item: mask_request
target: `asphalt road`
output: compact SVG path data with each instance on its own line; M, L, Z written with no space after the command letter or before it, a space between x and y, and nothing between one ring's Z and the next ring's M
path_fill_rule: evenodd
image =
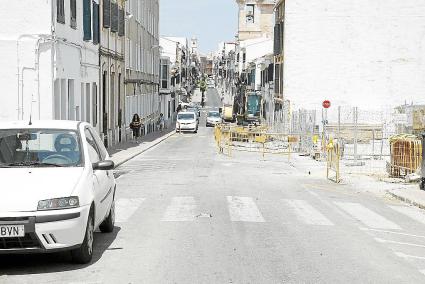
M212 129L201 127L198 134L176 134L160 145L122 166L119 170L117 205L117 225L113 234L95 234L95 260L88 266L76 266L68 263L68 254L28 256L0 256L0 283L383 283L425 283L425 216L423 212L393 200L357 192L355 188L337 186L322 179L314 178L293 166L287 157L275 156L262 159L260 155L249 153L237 153L231 158L217 154ZM217 107L220 101L215 91L209 90L207 107Z

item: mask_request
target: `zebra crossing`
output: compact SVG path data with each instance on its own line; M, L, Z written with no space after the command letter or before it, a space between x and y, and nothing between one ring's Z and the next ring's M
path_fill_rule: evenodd
M333 226L334 224L320 212L304 200L283 200L287 205L295 214L299 220L301 222L305 224L312 225Z
M389 205L378 209L370 208L374 205L367 205L355 202L341 201L327 201L325 205L315 200L289 199L279 199L270 209L270 201L266 200L259 201L255 198L244 196L222 196L223 205L214 208L220 208L220 212L201 213L206 209L200 204L204 204L198 197L190 196L174 196L160 201L147 198L119 198L116 202L116 223L123 228L124 223L140 220L135 215L139 212L143 217L143 212L155 208L154 213L148 216L150 222L159 222L164 225L173 224L193 224L197 226L203 222L207 224L211 222L227 222L234 224L251 226L275 226L277 221L286 226L294 226L298 230L310 230L327 232L332 228L340 233L345 231L348 226L353 226L368 235L379 245L383 245L397 257L410 264L417 269L420 273L425 274L425 236L418 231L411 231L411 227L419 227L425 223L425 213L418 209L403 205ZM125 235L113 241L112 247L125 247L126 239ZM397 223L404 224L403 228ZM406 223L406 219L412 221Z
M286 218L302 225L331 227L342 222L336 222L334 213L330 216L326 216L329 212L323 212L323 209L318 209L308 201L296 199L282 199L279 204L285 218ZM347 214L360 228L364 227L373 230L388 230L399 231L403 229L400 226L390 219L359 203L334 201L332 204L338 209ZM223 196L223 205L227 207L228 219L231 222L260 223L264 223L268 222L268 218L262 212L265 208L261 208L252 197L232 196ZM164 206L164 211L159 219L162 222L193 222L197 220L196 216L200 215L202 211L199 200L192 196L177 196L165 201L169 203ZM142 205L149 201L145 198L119 198L116 202L116 223L122 223L129 222L132 216L139 210L143 210ZM401 205L399 206L387 206L390 210L421 224L425 224L425 214L417 209Z

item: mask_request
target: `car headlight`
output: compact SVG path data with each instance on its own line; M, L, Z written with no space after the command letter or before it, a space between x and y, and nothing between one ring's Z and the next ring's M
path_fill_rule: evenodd
M79 198L74 196L72 197L58 198L39 201L37 210L41 211L45 210L66 209L75 208L79 207Z

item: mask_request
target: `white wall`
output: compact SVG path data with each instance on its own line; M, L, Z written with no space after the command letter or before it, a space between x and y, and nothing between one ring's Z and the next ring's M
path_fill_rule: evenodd
M126 37L126 71L127 79L131 79L136 81L141 80L144 82L157 83L159 79L159 61L160 57L159 50L159 0L130 0L125 2L127 12L134 16L126 20L126 28L127 32ZM126 85L126 100L125 104L126 108L125 116L127 125L129 125L133 114L138 113L146 125L153 124L153 117L159 114L159 97L157 85L132 83Z
M0 23L2 27L0 31L0 84L1 88L0 99L0 120L16 120L22 116L22 107L24 107L24 113L28 118L32 104L35 117L38 117L39 111L38 105L40 101L44 101L44 97L39 98L36 88L36 72L31 70L24 71L24 93L21 92L21 83L18 87L18 58L19 58L19 73L22 73L22 67L35 68L36 57L36 51L38 34L49 34L51 23L51 12L50 1L43 1L21 0L19 1L8 1L7 8L3 7L0 10ZM44 44L40 50L40 74L41 78L50 77L50 50ZM48 108L43 110L51 113L51 109ZM19 106L18 103L18 88L19 90ZM19 48L16 46L19 40Z
M384 105L397 105L406 101L425 102L425 20L425 0L360 0L356 1L348 0L288 0L286 4L285 51L285 96L300 107L319 108L323 99L329 99L336 105L350 104L365 108L379 108Z
M239 47L238 47L240 55L239 67L239 71L241 74L244 67L243 59L242 50L245 50L246 54L246 61L245 66L248 66L248 64L256 59L271 53L273 53L273 40L269 38L264 37L260 38L252 39L249 40L241 41Z
M84 108L93 104L85 104L87 92L81 92L81 83L98 84L98 48L89 41L83 41L83 21L82 2L77 0L77 29L70 28L70 8L69 1L65 1L65 24L56 23L56 6L52 7L51 0L34 1L30 0L8 1L8 9L0 9L0 21L4 27L0 33L0 84L2 88L2 93L0 97L0 120L28 119L31 112L33 119L51 119L55 118L70 119L84 119L92 122L92 109L90 115L85 114L89 111ZM17 74L18 58L19 58L19 72L22 78L19 87ZM59 99L55 110L55 97ZM68 89L73 96L68 99ZM93 94L91 86L87 89ZM56 31L53 39L52 30ZM38 42L39 37L45 38ZM18 87L19 91L19 106L18 103ZM20 45L17 51L17 41Z

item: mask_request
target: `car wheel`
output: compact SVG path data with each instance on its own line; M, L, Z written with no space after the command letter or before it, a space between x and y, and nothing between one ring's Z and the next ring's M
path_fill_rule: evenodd
M109 233L113 232L115 225L115 201L113 201L111 206L109 214L105 220L103 221L99 227L100 231L103 233Z
M81 246L78 248L71 251L72 258L75 263L82 264L86 264L90 262L91 262L93 254L94 232L94 221L93 212L91 211L88 218L85 235L84 240Z

